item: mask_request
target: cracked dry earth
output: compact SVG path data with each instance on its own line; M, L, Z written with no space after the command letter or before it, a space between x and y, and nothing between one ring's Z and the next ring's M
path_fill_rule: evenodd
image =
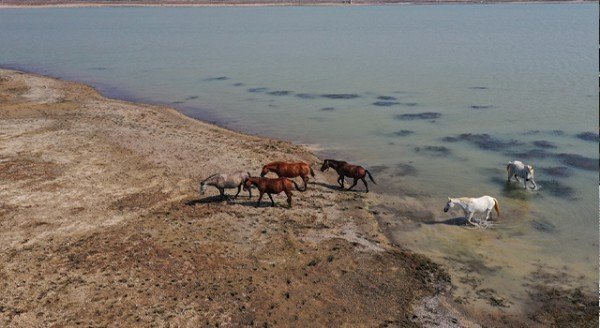
M0 70L0 289L0 326L21 327L45 326L50 327L75 326L105 327L220 326L423 326L415 308L426 298L430 299L447 286L448 274L426 258L391 245L380 231L365 199L378 195L339 191L332 173L317 173L305 193L295 192L293 208L287 209L284 195L273 196L278 206L269 208L266 196L260 208L255 208L256 196L250 200L243 190L238 199L220 202L216 188L201 197L198 193L198 182L212 173L242 169L257 175L262 165L272 160L307 161L317 169L319 159L302 146L240 134L194 120L167 108L106 99L87 86L9 70Z

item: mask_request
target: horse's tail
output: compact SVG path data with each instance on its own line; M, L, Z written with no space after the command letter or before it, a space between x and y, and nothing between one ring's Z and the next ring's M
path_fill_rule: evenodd
M371 181L375 184L376 184L376 183L373 178L371 174L368 170L365 170L369 177Z
M499 218L500 214L499 204L496 198L493 198L494 202L494 208Z
M293 183L296 189L297 190L301 192L303 192L307 190L305 187L305 189L301 189L300 186L293 180L289 179L287 179Z
M312 177L315 177L315 174L312 167L309 166L310 170L310 173Z
M509 162L506 167L507 174L509 179L510 179L510 170L512 162Z

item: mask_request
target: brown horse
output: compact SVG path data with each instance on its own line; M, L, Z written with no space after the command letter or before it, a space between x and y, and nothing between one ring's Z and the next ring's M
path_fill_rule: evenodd
M261 173L261 177L264 177L268 172L272 172L276 173L278 177L294 178L300 176L304 183L304 189L306 189L309 178L308 179L309 172L312 177L316 176L315 175L313 170L309 164L302 162L294 163L278 161L277 162L273 162L263 166Z
M369 171L360 166L350 164L345 161L341 161L329 159L325 159L321 169L322 173L323 172L330 168L335 169L339 176L337 181L340 185L343 190L344 186L344 176L354 178L354 181L352 185L348 190L351 190L358 183L358 179L362 180L366 188L366 192L368 193L368 186L364 176L368 175L371 181L375 184L377 183L374 180Z
M247 190L253 185L256 186L260 193L256 207L259 207L262 198L265 192L268 195L272 203L271 207L272 206L276 206L271 194L278 194L282 192L282 191L286 193L288 206L291 207L292 201L292 193L291 191L295 186L296 190L303 192L307 189L302 190L295 181L285 178L277 178L249 177L244 183L244 189Z

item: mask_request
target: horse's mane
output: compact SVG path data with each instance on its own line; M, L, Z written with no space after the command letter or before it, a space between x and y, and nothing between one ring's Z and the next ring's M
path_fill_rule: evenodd
M330 159L325 159L324 162L330 162L337 165L342 164L347 164L347 162L346 161Z
M214 177L220 175L220 173L217 173L213 174L204 179L201 183L205 182Z

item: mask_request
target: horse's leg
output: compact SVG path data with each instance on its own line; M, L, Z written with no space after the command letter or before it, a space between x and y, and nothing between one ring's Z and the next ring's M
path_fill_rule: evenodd
M533 190L537 189L537 185L533 179L533 178L530 180L533 187Z
M235 196L234 195L234 199L236 199L241 191L242 186L241 184L237 187L238 189L238 190Z
M475 213L471 212L467 212L465 217L467 221L467 224L470 224L476 226L479 224L477 224L472 221L473 215Z
M352 186L347 190L352 190L353 187L357 185L358 179L359 178L354 178L354 180Z
M224 190L224 188L218 188L220 193L220 200L223 201L225 197Z
M309 179L308 176L302 176L302 180L304 181L304 188L306 191L307 187L307 183Z
M292 194L291 192L286 190L285 192L287 197L287 199L288 207L291 208L292 204Z
M255 207L259 207L260 205L261 200L264 194L264 192L260 191L259 197L257 203Z
M368 185L364 177L362 178L361 179L364 184L366 189L366 193L367 193L369 192Z
M486 228L490 226L491 224L489 222L490 217L491 209L487 209L485 212L485 217L483 223Z
M269 193L266 194L269 196L269 197L272 203L272 205L270 206L275 207L275 203L273 199L271 194Z
M339 185L340 185L343 190L344 186L344 177L343 175L339 175L338 179L337 181Z

